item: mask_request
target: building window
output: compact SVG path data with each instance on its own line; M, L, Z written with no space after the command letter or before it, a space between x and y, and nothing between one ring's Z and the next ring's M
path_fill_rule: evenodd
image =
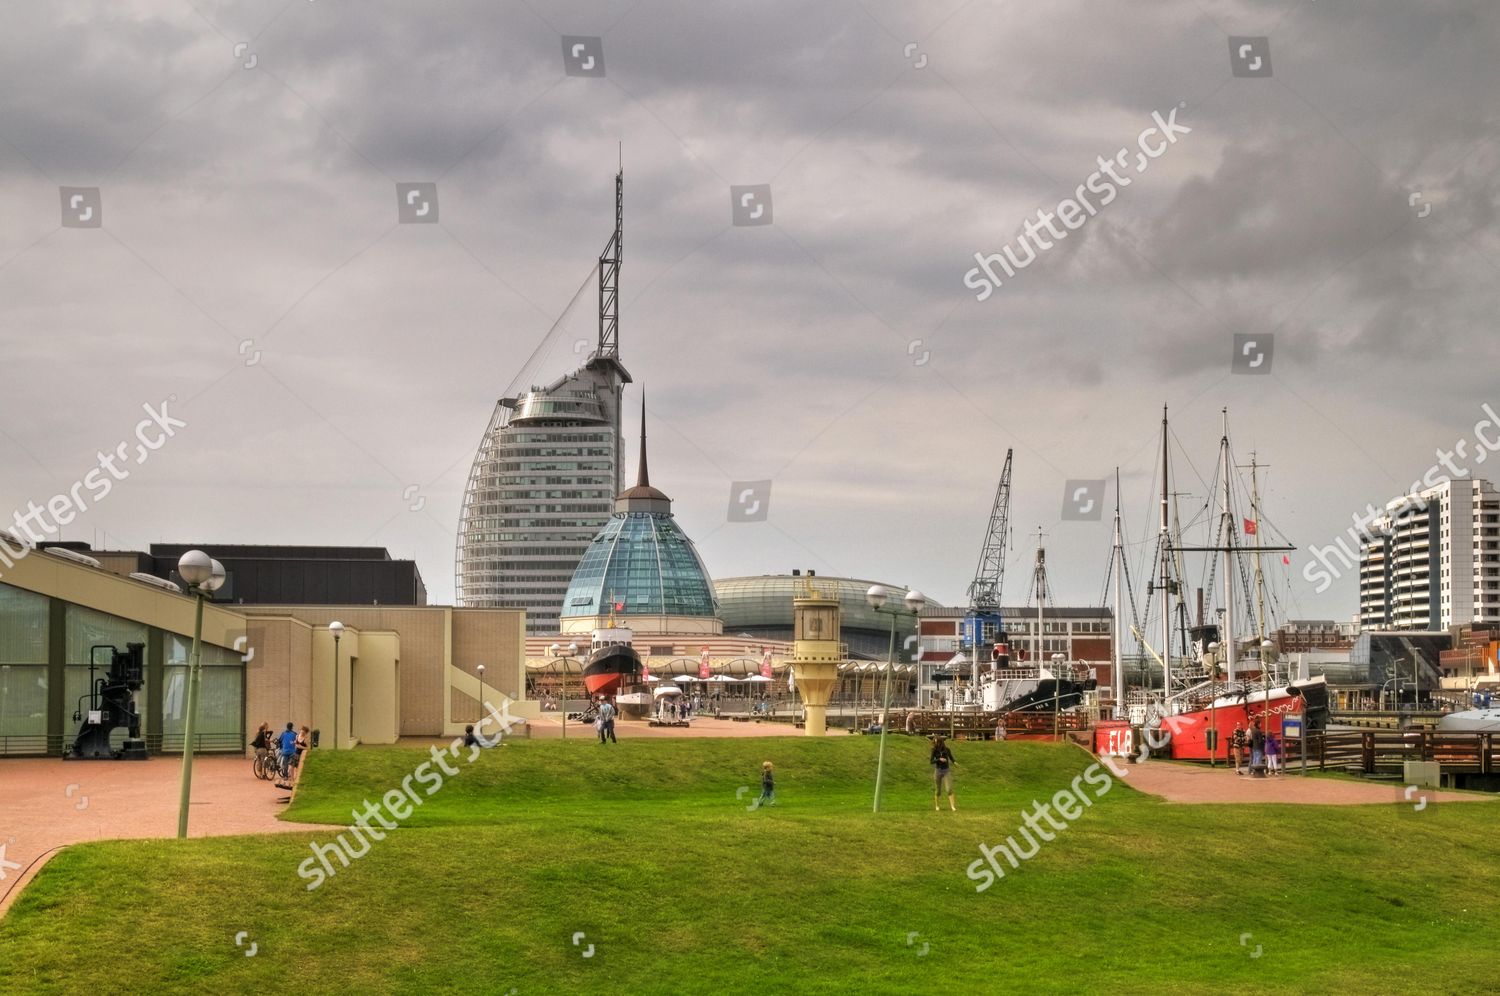
M11 753L39 753L44 750L47 725L49 612L47 597L0 583L0 755Z
M238 652L204 644L201 649L202 669L195 734L200 750L241 749L246 740L244 726L243 682L244 667ZM167 638L165 667L163 677L163 751L182 751L191 647L191 640L170 633ZM272 721L273 730L278 730L285 725L280 721Z

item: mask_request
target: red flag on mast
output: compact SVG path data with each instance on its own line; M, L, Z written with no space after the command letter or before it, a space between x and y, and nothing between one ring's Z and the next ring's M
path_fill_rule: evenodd
M1257 522L1248 518L1243 520L1244 524L1244 531L1246 535L1257 535Z

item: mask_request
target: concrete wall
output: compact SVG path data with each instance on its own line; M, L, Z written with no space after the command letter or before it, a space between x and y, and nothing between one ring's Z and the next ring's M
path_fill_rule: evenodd
M379 709L398 708L398 736L449 736L456 717L473 716L477 703L477 664L486 664L485 685L496 702L496 692L518 700L524 695L524 614L521 610L378 606L245 606L240 607L252 620L278 616L307 625L321 637L312 641L315 650L310 665L319 682L304 707L318 706L317 716L324 736L332 736L332 640L327 635L327 624L337 619L347 627L341 646L340 687L348 693L351 634L361 641L373 633L399 634L399 645L389 656L400 665L390 670L396 685ZM451 698L455 684L468 700L467 706ZM347 719L340 720L340 741L350 735ZM473 690L461 680L470 676ZM512 711L521 716L526 712L518 707Z

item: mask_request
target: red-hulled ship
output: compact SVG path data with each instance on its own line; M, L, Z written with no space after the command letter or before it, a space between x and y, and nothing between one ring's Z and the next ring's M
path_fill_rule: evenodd
M1158 549L1160 574L1152 589L1162 601L1160 651L1147 647L1163 671L1162 692L1144 692L1116 716L1158 731L1147 741L1159 743L1163 727L1170 735L1170 756L1182 760L1228 759L1232 734L1238 725L1249 731L1257 720L1263 732L1281 736L1286 715L1302 715L1304 732L1326 726L1329 697L1323 676L1293 681L1288 671L1277 666L1271 643L1264 639L1264 584L1260 555L1263 550L1283 551L1293 549L1290 545L1262 546L1262 517L1256 473L1259 466L1252 453L1250 516L1243 519L1245 535L1256 537L1253 545L1239 543L1238 519L1234 513L1231 475L1234 465L1230 451L1227 412L1220 444L1220 483L1222 490L1217 543L1186 547L1173 534L1170 516L1169 438L1165 407L1162 422L1161 506ZM1182 590L1181 568L1174 558L1186 550L1219 554L1224 588L1219 625L1205 624L1202 589L1199 594L1199 625L1190 629L1193 651L1173 660L1172 595ZM1248 647L1247 660L1237 661L1242 648L1234 633L1237 597L1235 581L1243 576L1237 557L1253 556L1257 631L1262 635L1258 646ZM1118 505L1115 518L1116 620L1123 618L1120 585L1125 563ZM1122 661L1116 656L1116 701L1124 704Z
M1306 716L1315 726L1322 726L1315 718L1327 712L1328 694L1325 680L1321 675L1307 680L1266 686L1254 679L1229 683L1233 690L1226 693L1222 683L1217 693L1206 697L1208 701L1161 718L1161 725L1171 733L1170 748L1172 758L1180 760L1210 760L1209 732L1216 729L1214 758L1226 761L1232 732L1241 723L1248 732L1254 720L1259 720L1264 732L1281 736L1283 718L1288 715Z
M585 686L591 697L602 696L611 697L618 693L623 684L639 684L642 666L639 655L632 647L633 632L628 628L613 625L611 620L611 626L593 630L590 653L582 672Z

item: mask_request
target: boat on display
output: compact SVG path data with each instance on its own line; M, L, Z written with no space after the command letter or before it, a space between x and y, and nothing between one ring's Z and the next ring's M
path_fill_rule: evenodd
M1160 652L1150 646L1138 626L1131 631L1162 672L1162 689L1138 689L1128 698L1116 693L1117 717L1145 727L1151 740L1166 739L1163 728L1171 735L1167 745L1172 759L1192 760L1227 759L1230 738L1237 725L1249 730L1258 721L1262 730L1281 737L1286 716L1300 716L1306 731L1322 730L1327 725L1329 694L1324 676L1298 677L1279 665L1271 643L1265 639L1265 589L1260 557L1264 550L1291 550L1290 546L1264 547L1261 538L1262 521L1255 461L1251 462L1251 517L1244 519L1244 533L1255 538L1254 545L1241 543L1232 503L1232 465L1226 412L1220 447L1220 507L1217 544L1186 547L1174 533L1170 511L1167 416L1164 407L1162 423L1161 501L1158 573L1147 592L1160 595ZM1223 572L1219 625L1204 624L1201 588L1198 626L1186 626L1186 600L1180 596L1185 584L1179 555L1184 552L1216 553L1221 559L1210 564ZM1243 661L1234 631L1236 616L1236 580L1243 577L1239 557L1254 557L1254 620L1258 641L1246 649ZM1174 593L1185 646L1181 655L1172 654ZM1123 573L1123 550L1116 507L1116 568ZM1123 668L1116 652L1116 687L1123 692ZM1119 591L1116 587L1116 619L1122 619Z
M1489 707L1450 713L1440 718L1437 724L1437 729L1442 732L1471 732L1500 733L1500 707Z
M1038 542L1030 590L1037 599L1035 640L1030 660L1013 661L1010 652L1010 641L1003 629L996 634L989 670L980 670L974 677L977 704L983 711L1001 714L1014 712L1035 713L1063 712L1084 707L1096 684L1093 673L1084 663L1064 661L1059 653L1046 663L1042 657L1045 610L1051 596L1046 570L1045 548Z
M1003 636L996 646L996 658L989 670L980 672L977 684L978 705L983 711L997 713L1067 711L1085 705L1086 693L1094 689L1095 681L1086 665L1076 662L1052 662L1051 666L1036 662L1011 662Z
M612 619L610 625L593 631L589 655L583 667L583 680L590 697L615 697L624 686L639 685L643 662L632 645L633 633L628 627L614 626ZM630 692L637 691L632 686Z

